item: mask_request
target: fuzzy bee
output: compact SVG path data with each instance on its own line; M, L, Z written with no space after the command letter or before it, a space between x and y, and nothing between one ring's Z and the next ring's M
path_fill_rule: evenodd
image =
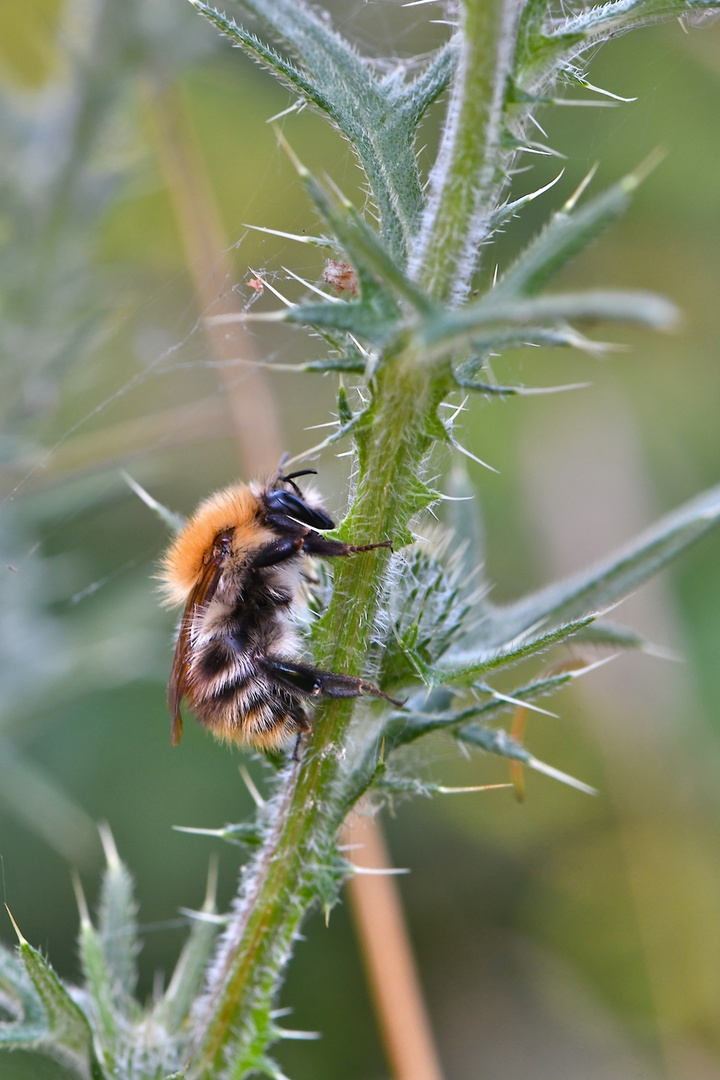
M317 697L348 698L369 694L388 698L386 694L360 678L320 670L298 661L301 651L293 616L307 571L305 556L338 557L392 547L389 540L358 546L322 537L321 533L335 526L316 493L302 492L294 480L315 470L304 470L283 476L280 470L274 481L234 485L209 497L199 507L165 555L160 576L168 604L184 604L168 689L168 703L172 718L172 743L177 746L182 734L181 704L183 697L201 722L218 738L275 750L310 728L305 703Z

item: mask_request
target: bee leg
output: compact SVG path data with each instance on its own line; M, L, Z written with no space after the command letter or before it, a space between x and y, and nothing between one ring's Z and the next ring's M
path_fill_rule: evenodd
M327 557L337 557L348 556L353 554L367 552L380 548L386 548L392 551L392 542L387 540L364 545L354 545L325 538L319 534L311 531L304 537L303 550L309 554Z
M289 688L312 697L322 696L339 699L347 699L367 695L382 697L398 707L402 707L404 703L393 698L373 685L358 677L327 672L305 665L266 656L257 658L257 662L273 680Z
M329 540L311 530L302 530L269 543L255 552L249 564L251 568L256 569L271 566L292 558L302 550L309 554L328 557L343 556L370 551L379 548L388 548L392 550L392 545L390 540L362 546L357 546L338 541Z
M303 731L297 733L298 734L294 744L293 752L291 758L292 762L299 762L302 756L303 740Z
M256 569L273 565L294 557L304 546L304 537L301 533L292 536L288 536L269 543L255 552L250 562L250 567Z

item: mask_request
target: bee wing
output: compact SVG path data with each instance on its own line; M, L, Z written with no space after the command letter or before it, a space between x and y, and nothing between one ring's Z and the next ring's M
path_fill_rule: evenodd
M197 584L191 592L186 603L181 620L173 661L167 694L168 706L172 717L171 744L177 746L182 736L183 724L180 707L188 686L192 648L192 630L196 615L210 602L216 591L222 571L221 559L215 555L209 559Z

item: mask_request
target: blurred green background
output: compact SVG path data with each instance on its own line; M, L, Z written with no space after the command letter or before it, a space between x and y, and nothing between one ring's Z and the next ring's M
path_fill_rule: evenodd
M237 872L237 852L171 826L214 827L250 814L251 802L237 770L244 757L217 745L191 722L179 749L171 750L165 698L174 616L158 606L154 575L166 530L122 480L123 468L163 503L187 513L203 494L247 472L277 413L281 445L295 455L320 439L309 427L330 420L337 388L331 377L268 374L271 405L257 405L258 373L236 359L292 364L315 356L320 345L299 331L257 324L249 338L234 332L213 349L201 316L234 305L272 311L279 302L246 286L258 270L290 297L301 291L282 268L317 281L323 256L313 248L246 230L246 223L313 235L320 227L266 121L293 102L269 77L217 38L187 4L165 0L0 0L0 498L0 852L3 895L27 939L44 950L63 977L76 978L76 914L69 869L78 868L89 897L96 893L102 860L93 822L105 819L137 881L144 946L140 959L143 996L177 955L187 925L177 909L200 906L210 852L220 853L222 903L229 902ZM596 800L532 775L523 806L505 791L402 804L385 822L394 862L413 871L400 882L446 1078L709 1080L720 1073L720 536L700 546L615 613L685 662L638 654L618 660L551 704L561 719L531 716L527 741L534 753L600 788ZM629 347L602 357L528 350L495 362L497 380L535 385L589 381L591 389L555 397L468 403L462 433L467 447L500 470L499 476L474 468L487 534L487 572L499 601L599 557L664 512L720 479L720 25L684 29L675 23L614 41L590 64L591 81L635 101L612 108L557 107L538 114L553 146L566 156L562 181L501 237L494 257L503 265L598 160L597 191L661 146L666 159L644 184L629 215L564 274L564 284L647 287L672 297L685 313L680 333L662 338L624 329L615 339ZM281 1004L293 1007L291 1027L322 1031L321 1041L281 1046L278 1057L295 1080L373 1080L387 1075L347 909L341 905L326 928L315 916L290 968ZM339 28L372 56L408 57L443 40L435 8L355 0L328 5ZM361 176L337 136L308 111L279 121L311 169L329 174L362 204ZM455 744L438 738L414 750L427 774L450 784L505 780L502 761L461 757ZM348 462L325 452L318 464L330 508L343 513ZM0 1058L0 1078L55 1080L62 1070L20 1053ZM556 175L559 160L538 158L515 182L518 195ZM431 148L437 128L437 111L422 132ZM238 417L254 423L238 450ZM250 760L250 772L262 786L263 766ZM210 264L202 246L221 238Z

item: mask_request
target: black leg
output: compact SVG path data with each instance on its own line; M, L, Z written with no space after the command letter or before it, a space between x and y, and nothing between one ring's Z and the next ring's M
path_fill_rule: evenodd
M303 738L304 732L300 731L298 734L294 746L292 756L292 761L299 762L301 759L302 754Z
M339 541L330 540L311 530L306 530L287 519L267 517L270 523L292 531L292 535L288 535L266 545L255 552L250 563L251 568L256 569L277 564L293 557L301 551L311 555L326 557L338 557L371 551L380 548L392 549L391 540L360 546L352 545Z
M404 703L392 698L384 692L358 677L327 672L308 666L268 656L262 657L258 656L257 664L275 681L289 688L312 697L324 696L337 699L348 699L366 695L382 697L401 708Z
M386 548L392 551L392 542L388 540L359 546L328 539L314 532L310 532L304 539L303 548L308 554L329 557L337 557L348 556L353 554L367 552L380 548Z
M250 562L250 567L254 569L275 565L293 557L303 548L305 539L302 534L292 536L288 536L269 543L255 552Z

